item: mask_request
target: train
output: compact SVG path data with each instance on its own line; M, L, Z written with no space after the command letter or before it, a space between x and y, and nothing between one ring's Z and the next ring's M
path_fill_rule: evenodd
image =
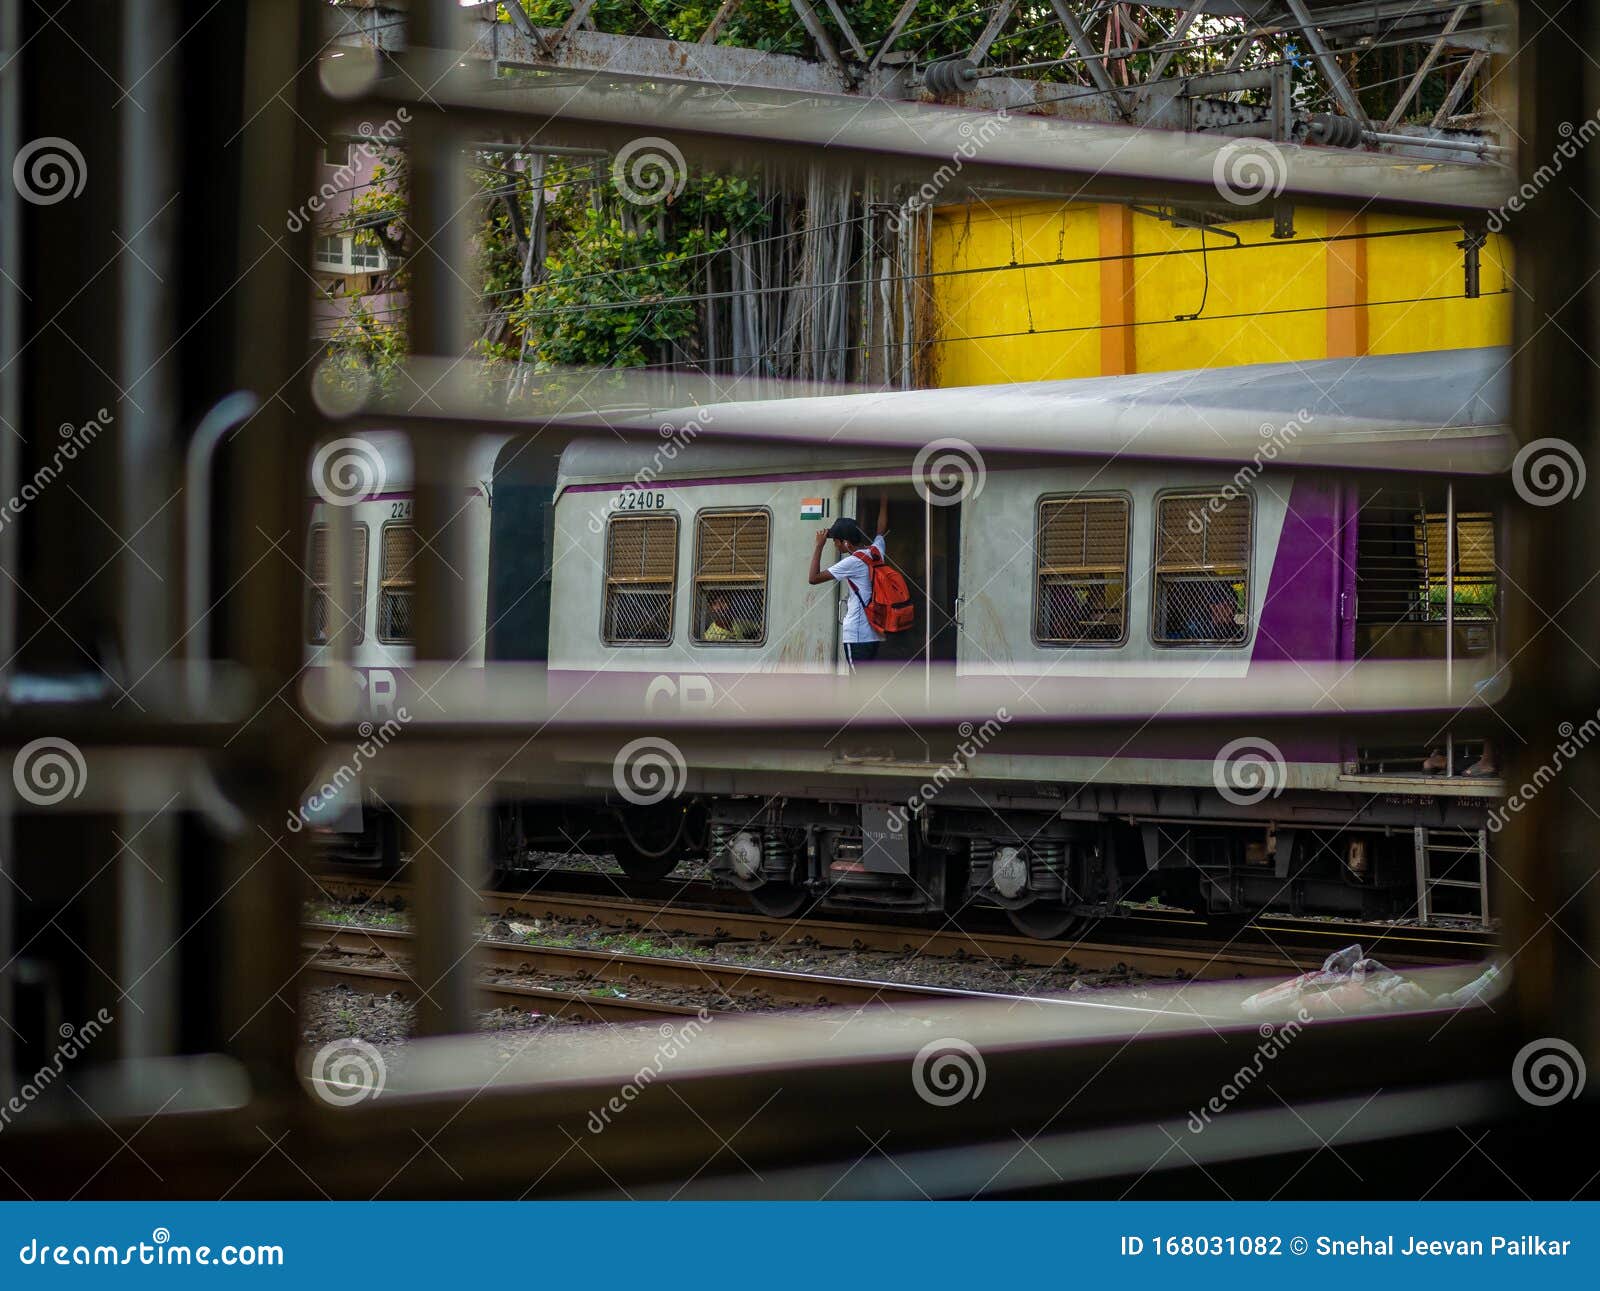
M914 592L917 627L886 637L872 671L938 670L940 678L1048 680L1053 704L1149 682L1239 687L1272 669L1404 660L1491 677L1500 656L1502 496L1517 446L1509 427L1508 351L1486 348L978 387L731 402L649 415L650 437L579 436L555 460L513 426L474 445L457 523L470 526L473 664L537 663L554 700L602 684L646 713L728 693L780 694L797 707L851 669L839 642L848 589L807 578L816 533L837 518L887 516L887 557ZM1142 900L1220 916L1267 911L1366 918L1491 916L1488 814L1504 792L1496 743L1479 728L1407 735L1312 732L1267 747L1272 793L1243 793L1220 777L1217 732L1155 725L1128 733L1091 728L1044 745L995 721L964 729L953 758L896 756L850 735L695 758L665 801L642 801L619 781L549 791L499 784L490 861L499 872L524 875L574 847L614 855L629 876L661 879L688 858L766 913L795 917L820 906L940 916L972 904L998 909L1031 937L1065 938ZM366 435L382 484L350 501L360 620L350 658L378 721L411 666L408 471L403 443ZM346 860L395 865L405 852L404 808L358 784L314 827L321 844ZM327 663L328 500L312 494L306 663ZM748 441L706 435L708 426L736 428Z

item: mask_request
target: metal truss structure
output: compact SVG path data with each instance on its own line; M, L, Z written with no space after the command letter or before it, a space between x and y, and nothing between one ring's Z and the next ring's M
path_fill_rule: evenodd
M1428 158L1499 155L1509 132L1496 113L1472 107L1473 91L1494 88L1496 56L1513 52L1512 6L1490 0L1467 4L1449 0L1192 0L1188 3L1143 4L1101 0L982 0L966 21L988 15L973 43L952 53L947 40L935 49L929 33L950 25L918 14L920 0L903 0L883 30L866 30L839 0L788 0L811 55L778 54L724 42L744 0L725 0L695 39L602 30L595 25L594 0L575 0L562 27L540 27L514 2L468 6L473 40L462 56L489 60L499 69L555 69L691 82L703 88L797 91L810 94L927 102L1168 129L1329 143ZM398 0L345 0L330 7L329 40L394 53L404 47L405 13ZM1419 120L1419 96L1430 76L1446 87L1437 110ZM1036 46L1040 58L1009 63L996 52ZM1375 96L1386 105L1381 118L1368 110Z

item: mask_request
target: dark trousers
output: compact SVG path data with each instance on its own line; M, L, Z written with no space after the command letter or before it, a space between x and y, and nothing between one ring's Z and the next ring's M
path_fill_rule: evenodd
M857 665L875 660L882 642L877 641L860 643L843 643L844 653L851 672L855 671Z

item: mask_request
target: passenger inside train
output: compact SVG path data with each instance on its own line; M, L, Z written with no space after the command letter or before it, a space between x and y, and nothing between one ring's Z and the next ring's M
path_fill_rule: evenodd
M865 608L872 591L871 571L867 563L853 553L871 546L886 558L889 505L887 491L880 494L875 538L869 539L855 517L841 517L828 529L817 531L808 579L809 584L818 585L834 579L845 585L848 599L841 630L845 657L852 671L858 664L875 660L884 637L868 621ZM822 553L828 540L833 542L839 559L825 571L821 565Z

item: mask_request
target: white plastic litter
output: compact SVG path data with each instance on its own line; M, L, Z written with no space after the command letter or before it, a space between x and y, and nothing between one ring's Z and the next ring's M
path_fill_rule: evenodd
M1356 943L1328 956L1321 969L1306 973L1248 997L1241 1006L1248 1014L1278 1014L1297 1010L1313 1017L1432 1006L1459 1006L1475 1002L1489 992L1503 972L1497 964L1490 964L1478 978L1457 990L1434 997L1412 981L1364 954L1362 946Z

